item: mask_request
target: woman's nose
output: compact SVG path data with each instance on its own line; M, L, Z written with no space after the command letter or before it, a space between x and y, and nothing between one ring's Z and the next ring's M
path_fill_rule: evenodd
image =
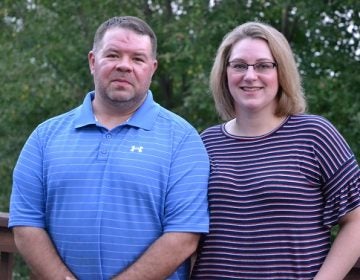
M251 64L247 69L244 75L244 79L253 80L258 78L256 77L258 77L256 72L253 66Z

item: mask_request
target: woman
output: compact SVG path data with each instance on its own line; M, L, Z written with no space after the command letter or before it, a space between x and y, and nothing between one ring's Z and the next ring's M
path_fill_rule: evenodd
M211 160L211 170L208 193L211 219L210 232L202 240L191 279L315 279L342 280L360 256L360 170L354 155L343 138L330 122L319 116L305 114L306 104L301 86L300 77L291 48L283 35L271 26L256 22L249 22L239 26L226 35L218 50L210 77L210 84L218 113L227 122L209 128L201 134ZM330 228L338 223L341 227L334 243L330 244Z

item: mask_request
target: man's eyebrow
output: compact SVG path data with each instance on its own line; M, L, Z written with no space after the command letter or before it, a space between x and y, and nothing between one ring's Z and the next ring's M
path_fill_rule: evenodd
M119 51L115 49L117 48L106 48L102 51L107 52L117 52Z
M138 49L140 50L135 50L129 51L134 55L138 56L142 56L147 57L148 56L147 51L148 50ZM107 52L111 52L120 53L124 51L118 49L114 47L110 47L106 49L104 49L104 52L109 53ZM127 50L126 52L128 52Z

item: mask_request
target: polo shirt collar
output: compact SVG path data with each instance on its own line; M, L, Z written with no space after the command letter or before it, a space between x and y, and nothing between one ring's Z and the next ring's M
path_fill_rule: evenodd
M153 99L153 93L149 90L145 99L143 103L135 112L128 121L126 125L142 128L146 130L151 130L155 122L155 120L159 112L160 106ZM94 116L92 106L92 102L95 96L95 92L91 90L85 97L82 105L77 108L76 112L77 116L75 122L75 127L78 128L83 127L89 125L96 125L95 117Z
M128 121L127 123L128 125L137 127L142 128L146 130L151 130L155 122L155 120L159 112L160 108L159 104L156 103L153 99L153 95L151 91L149 90L145 99L143 103L135 112Z

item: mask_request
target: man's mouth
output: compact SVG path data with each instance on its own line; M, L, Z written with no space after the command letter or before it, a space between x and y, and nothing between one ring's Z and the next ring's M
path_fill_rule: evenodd
M110 82L112 82L116 84L127 84L131 85L131 82L125 79L114 79Z

